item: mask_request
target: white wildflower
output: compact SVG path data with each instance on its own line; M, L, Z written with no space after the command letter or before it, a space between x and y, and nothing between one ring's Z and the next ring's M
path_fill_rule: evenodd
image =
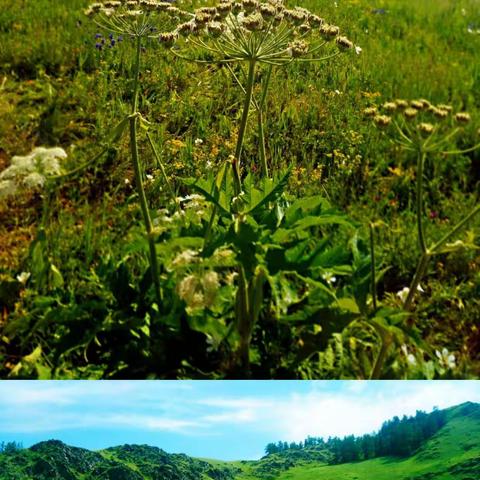
M410 365L415 366L417 362L415 356L411 353L409 353L407 345L403 344L401 347L401 349L405 356L407 361Z
M205 142L200 138L196 138L194 142L195 146L199 146L203 144Z
M362 53L362 48L359 46L355 46L355 51L357 55L360 55L361 51Z
M180 282L177 288L177 292L180 298L185 301L188 307L193 309L196 308L203 308L203 294L200 293L201 284L199 280L196 276L192 275L188 275Z
M329 272L325 272L327 273L322 274L322 278L330 285L331 285L336 282L337 278L331 273Z
M410 291L409 287L404 287L404 288L396 293L396 294L400 299L403 302L405 302L408 296ZM424 289L420 286L422 285L418 285L416 290L422 293L424 292Z
M37 172L32 172L24 178L22 182L24 186L28 189L33 189L41 187L45 184L46 178L41 174Z
M177 267L182 267L188 265L192 263L196 263L200 261L200 259L198 256L199 251L196 251L188 249L178 254L172 262L172 266Z
M5 180L0 180L0 198L14 195L17 191L18 188L16 183L12 180L9 179Z
M30 272L22 272L16 276L16 279L21 283L25 285L29 278L30 278L31 274Z
M207 271L202 278L202 283L204 294L205 306L210 307L214 302L216 297L220 286L218 274L213 271Z
M435 353L439 360L441 365L446 368L450 369L454 369L456 366L455 354L449 352L447 348L443 348L442 352L436 350Z

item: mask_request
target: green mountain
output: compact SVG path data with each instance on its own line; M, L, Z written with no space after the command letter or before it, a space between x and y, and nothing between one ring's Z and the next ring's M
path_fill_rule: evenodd
M59 441L53 440L39 443L28 449L0 454L0 480L308 480L480 480L480 404L466 403L446 410L446 423L439 431L408 458L382 457L359 462L331 465L332 453L327 449L314 447L271 454L258 461L227 462L198 459L179 454L169 454L158 448L144 445L124 445L95 452L68 446Z

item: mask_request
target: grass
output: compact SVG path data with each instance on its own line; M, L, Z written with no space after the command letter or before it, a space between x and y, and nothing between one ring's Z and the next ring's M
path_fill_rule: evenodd
M380 299L395 306L395 292L409 284L418 256L414 213L414 173L410 160L373 129L360 114L364 107L393 98L425 98L471 112L473 120L457 143L460 148L476 143L480 102L479 34L480 16L475 0L410 2L406 0L377 1L355 0L334 2L306 0L299 3L338 24L363 50L359 57L310 66L295 64L274 76L266 109L267 154L272 168L292 167L287 192L296 195L322 194L337 208L365 227L371 221L382 222L376 231L378 263L388 268L377 286ZM66 181L49 197L46 256L61 272L64 284L47 307L37 302L50 295L37 287L24 289L15 284L16 274L31 270L31 242L36 238L45 203L40 194L0 202L0 275L4 286L0 292L2 341L0 351L5 377L40 345L42 354L34 364L24 360L15 375L58 377L158 376L193 377L225 375L199 347L211 341L212 330L183 325L168 349L143 338L146 319L122 311L121 301L142 279L148 266L126 140L111 151L104 163ZM126 45L100 53L94 49L96 28L80 13L89 1L53 2L46 0L24 3L11 1L0 15L0 170L7 166L14 155L25 154L38 145L63 146L69 153L67 169L76 168L96 153L112 127L128 110L128 82L134 59ZM163 58L149 45L143 56L141 111L152 123L150 130L178 196L189 193L181 178L202 177L217 169L234 148L241 99L225 68L196 66L173 57ZM414 320L417 335L424 343L408 347L417 354L418 368L407 370L398 343L391 353L384 377L478 377L480 370L480 333L474 320L480 315L480 261L475 249L442 255L431 266L422 285L427 293L419 299ZM302 364L293 366L279 345L305 342L306 336L266 325L280 344L267 346L260 331L254 339L257 356L278 351L278 357L257 374L267 376L346 378L367 376L364 356L370 358L376 341L362 329L349 331ZM463 156L431 158L426 171L437 175L427 188L428 238L439 238L478 202L479 151ZM243 154L246 168L259 172L254 126L248 130ZM169 200L160 176L146 191L152 210L163 208ZM435 351L444 348L455 353L457 368L449 372L435 364ZM142 138L140 148L146 172L157 175L157 167L148 152L148 143ZM475 219L461 238L478 246L479 218ZM367 241L367 228L358 231L361 239ZM341 233L339 241L347 242L349 233ZM425 344L434 347L424 354ZM14 296L6 285L18 290Z

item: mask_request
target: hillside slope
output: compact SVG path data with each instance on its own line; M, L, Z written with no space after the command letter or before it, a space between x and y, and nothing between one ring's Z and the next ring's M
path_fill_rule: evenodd
M389 480L478 480L480 476L480 404L467 403L447 410L448 420L445 426L439 431L421 448L413 455L405 459L386 457L359 462L339 465L330 465L312 462L300 462L294 467L282 472L273 472L271 478L277 480ZM266 477L245 475L245 479L265 480Z
M223 462L198 459L179 454L169 454L158 448L145 445L123 445L95 452L66 445L58 440L50 440L16 452L0 454L0 480L246 480L463 480L478 480L480 476L480 404L466 403L446 410L447 423L413 455L407 458L384 457L361 462L329 465L331 455L329 451L320 449L307 449L273 454L256 461Z

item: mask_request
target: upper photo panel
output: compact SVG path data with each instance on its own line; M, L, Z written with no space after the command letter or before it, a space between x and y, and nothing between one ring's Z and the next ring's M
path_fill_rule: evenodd
M0 0L0 379L477 379L480 374L480 6L478 0L206 0L125 0L94 2L87 0Z

